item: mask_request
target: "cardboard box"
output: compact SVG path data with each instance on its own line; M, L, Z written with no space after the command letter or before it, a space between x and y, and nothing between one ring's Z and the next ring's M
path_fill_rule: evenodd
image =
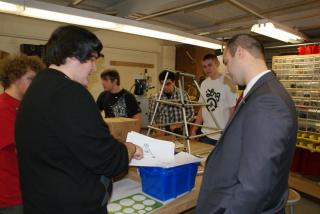
M127 133L131 131L134 131L139 132L140 126L139 121L136 119L120 117L116 118L104 118L104 120L107 124L111 133L113 136L115 138L121 142L125 142L127 137Z

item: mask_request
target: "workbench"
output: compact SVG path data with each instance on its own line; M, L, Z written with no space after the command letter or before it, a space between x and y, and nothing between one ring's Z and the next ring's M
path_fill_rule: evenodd
M153 213L158 214L166 214L170 213L171 214L180 213L190 209L196 206L198 196L201 184L202 179L202 175L198 175L196 178L195 185L194 189L190 192L185 195L174 200L166 204L162 207L154 211ZM191 149L191 153L194 155L204 155L209 153L213 148L213 146L208 144L200 143L202 142L191 141L190 144ZM140 178L137 174L136 169L135 167L131 167L129 171L128 177L133 180L138 181L140 182Z

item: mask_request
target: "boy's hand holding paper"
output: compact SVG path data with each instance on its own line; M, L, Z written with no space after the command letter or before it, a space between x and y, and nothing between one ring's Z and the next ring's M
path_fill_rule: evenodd
M127 141L139 146L143 149L143 158L140 160L132 159L130 163L131 166L141 166L164 167L170 167L196 162L200 162L200 159L195 157L194 156L184 152L181 152L175 155L174 156L175 145L173 142L162 140L152 138L132 131L128 133L126 142Z

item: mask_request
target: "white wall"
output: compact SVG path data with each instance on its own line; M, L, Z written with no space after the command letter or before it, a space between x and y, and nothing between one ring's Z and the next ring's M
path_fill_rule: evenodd
M159 87L157 80L158 74L164 68L175 69L175 49L174 45L161 40L138 36L110 31L96 29L92 29L102 42L104 46L103 53L105 57L97 61L97 65L98 71L93 74L89 77L89 82L88 89L96 99L102 88L99 75L102 70L109 68L113 68L119 70L121 81L121 86L129 90L134 82L134 76L144 72L144 68L133 67L115 66L110 66L110 60L154 64L154 69L148 69L148 74L152 76L151 80L153 85L157 87L157 88L150 92L153 93L157 91ZM1 50L14 54L19 52L20 44L45 44L53 30L61 24L53 22L46 21L4 14L0 13L0 50Z
M140 74L144 73L145 68L139 67L115 66L111 66L110 63L111 60L118 61L127 61L141 63L145 63L154 64L156 68L152 68L147 69L148 75L151 75L152 77L157 76L157 71L156 66L157 68L159 63L157 57L158 53L154 52L148 52L128 50L116 48L110 48L106 47L108 48L104 48L102 53L105 55L104 59L98 61L98 70L95 74L90 76L90 79L88 87L94 96L95 97L103 90L100 79L100 74L103 70L108 69L115 69L119 72L120 76L120 82L122 87L128 90L130 90L134 82L135 77ZM157 84L154 82L157 78L151 78L151 84L153 85Z
M58 23L50 22L28 18L21 17L0 13L0 49L7 52L12 53L18 53L20 49L20 44L26 43L33 44L44 44L47 40L54 29L60 25Z
M98 72L90 77L89 89L95 98L102 91L102 87L99 75L103 70L112 68L119 71L120 75L121 86L129 91L134 83L134 79L138 74L144 74L145 68L141 67L115 66L110 65L110 61L122 61L140 63L153 64L155 68L147 68L148 75L151 75L151 85L157 87L149 91L149 95L157 92L159 88L158 79L158 75L164 68L169 67L173 69L175 66L175 46L169 46L161 40L121 33L110 31L97 30L95 33L102 42L105 48L103 49L104 59L98 61Z

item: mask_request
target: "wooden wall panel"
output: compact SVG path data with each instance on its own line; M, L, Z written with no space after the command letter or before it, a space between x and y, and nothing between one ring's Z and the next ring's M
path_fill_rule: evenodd
M122 61L112 61L111 59L110 64L110 65L117 66L122 66L133 67L148 68L154 68L154 65L153 64L141 63L132 62Z
M176 47L176 70L182 71L185 72L196 75L196 78L199 83L200 78L205 76L204 75L202 69L202 57L208 53L214 53L214 50L195 46L189 45L180 45ZM191 78L185 78L185 88L188 92L188 90L191 84L192 80Z

